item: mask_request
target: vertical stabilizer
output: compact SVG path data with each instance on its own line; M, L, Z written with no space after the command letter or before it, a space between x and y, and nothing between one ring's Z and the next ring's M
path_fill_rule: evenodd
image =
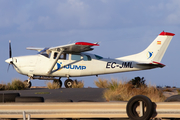
M119 58L117 59L132 61L137 61L150 62L150 63L154 61L156 62L160 62L162 59L166 50L169 45L170 42L172 38L175 34L167 32L163 32L165 31L161 32L153 42L143 51L137 54L132 55Z

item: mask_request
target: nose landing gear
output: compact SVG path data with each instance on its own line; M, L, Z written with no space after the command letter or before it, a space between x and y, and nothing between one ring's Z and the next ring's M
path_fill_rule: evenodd
M31 81L30 80L34 78L32 76L27 79L29 80L25 80L24 83L26 88L30 88L32 85Z
M24 82L26 88L30 88L32 84L30 81L26 80Z

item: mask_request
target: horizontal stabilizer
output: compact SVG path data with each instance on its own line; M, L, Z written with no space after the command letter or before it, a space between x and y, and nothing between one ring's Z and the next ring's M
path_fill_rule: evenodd
M158 67L163 68L165 65L161 63L153 61L153 63L139 63L136 65L146 66L155 68Z

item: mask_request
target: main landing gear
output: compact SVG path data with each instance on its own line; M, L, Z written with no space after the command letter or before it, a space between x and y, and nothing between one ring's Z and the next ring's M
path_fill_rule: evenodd
M57 79L53 77L45 77L41 76L39 77L29 77L27 81L26 79L24 82L26 86L26 88L30 88L32 85L31 81L29 80L34 79L47 80L53 80L53 83L55 83L59 85L59 89L60 87L61 89L62 85L61 77L58 78L60 79ZM64 85L66 88L72 88L72 86L75 81L73 81L73 80L68 78L68 79L65 80Z
M60 81L61 77L57 80L53 80L53 85L55 83L59 85L59 89L60 88L62 87L62 82L61 79Z
M64 86L67 88L72 88L73 82L74 84L74 81L70 79L68 79L64 82Z
M72 88L72 86L74 82L74 81L70 79L66 79L68 80L65 80L64 85L66 88ZM53 83L57 83L61 89L62 86L62 81L60 79L62 78L59 78L59 80L53 80Z

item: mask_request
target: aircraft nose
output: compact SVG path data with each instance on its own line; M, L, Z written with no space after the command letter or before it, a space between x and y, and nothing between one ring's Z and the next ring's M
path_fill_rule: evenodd
M6 60L4 61L9 64L13 61L12 58L10 58Z

